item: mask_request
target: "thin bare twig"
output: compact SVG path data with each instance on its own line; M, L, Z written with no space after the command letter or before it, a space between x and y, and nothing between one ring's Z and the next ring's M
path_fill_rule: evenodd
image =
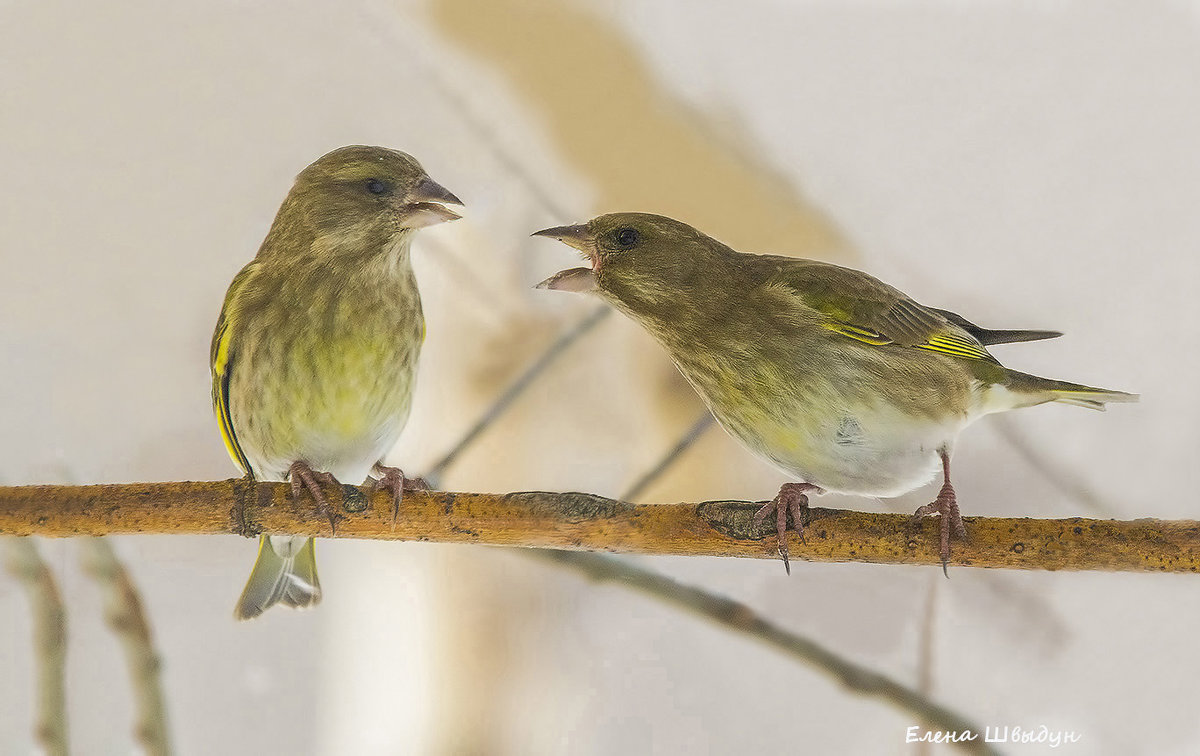
M160 662L138 592L127 572L105 539L93 538L83 540L81 557L85 571L95 579L103 594L107 621L123 647L130 675L137 715L134 734L147 753L153 756L165 756L171 753L164 700L160 682Z
M640 477L620 496L621 500L628 501L635 500L671 467L682 455L689 448L715 423L715 417L709 412L705 410L667 453L662 456L657 463Z
M937 595L941 581L934 575L930 581L923 613L918 631L918 652L917 656L918 682L918 690L925 695L932 695L935 676L934 672L936 644Z
M422 476L433 486L438 486L446 471L477 438L510 407L513 402L569 347L596 327L612 310L606 305L600 305L584 318L562 334L532 363L522 373L513 383L498 396L484 413L448 452L444 455Z
M993 429L1020 457L1023 461L1042 476L1062 493L1073 499L1095 514L1107 517L1115 517L1120 509L1097 495L1081 476L1073 472L1032 447L1031 441L1019 431L1017 427L1008 417L997 417L992 420Z
M469 106L465 97L451 87L434 67L423 60L417 59L422 71L422 76L432 83L434 87L451 106L459 122L468 127L475 142L485 146L507 175L514 178L534 202L553 217L563 222L575 216L566 207L555 200L547 189L525 168L525 162L516 157L514 152L505 148L496 135L493 121L486 121Z
M404 57L402 64L418 72L417 78L422 82L430 85L454 113L455 120L470 130L472 143L483 147L510 177L516 178L519 184L533 201L552 216L564 221L572 216L563 205L559 204L539 180L530 174L517 152L504 146L496 132L496 121L482 116L470 103L471 99L449 83L443 72L445 66L434 62L430 53L424 50L425 43L418 35L402 34L404 26L394 23L398 17L411 26L417 19L398 16L394 4L387 4L378 8L358 7L367 16L368 28L378 35L388 50Z
M66 642L66 623L64 607L55 580L41 557L33 540L26 538L6 538L8 571L24 586L30 602L37 677L35 736L48 756L60 756L68 753L68 739L65 686Z
M824 673L852 693L878 699L910 713L935 730L962 733L968 731L980 737L955 743L964 750L973 753L995 753L982 739L983 729L960 714L941 706L919 692L888 677L847 659L809 639L783 629L746 606L727 598L674 580L623 560L604 555L556 550L536 550L531 556L574 569L597 581L613 581L758 640Z

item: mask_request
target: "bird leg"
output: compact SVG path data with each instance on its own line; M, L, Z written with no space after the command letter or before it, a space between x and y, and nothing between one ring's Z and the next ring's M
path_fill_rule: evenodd
M336 485L341 485L331 473L315 471L306 463L302 461L295 461L289 469L289 478L293 499L298 504L300 500L302 488L307 488L317 505L317 511L329 519L331 530L336 536L336 522L343 517L329 504L320 487L321 483Z
M373 472L380 474L371 487L376 491L386 489L392 492L393 496L392 526L394 530L398 517L399 509L405 491L428 490L430 486L422 477L407 478L400 468L387 466L377 463Z
M941 516L940 554L944 574L948 577L947 565L950 554L950 542L951 528L960 540L966 540L966 531L956 499L956 494L950 480L950 462L947 450L943 449L938 451L942 462L944 474L944 483L934 501L917 509L913 519L918 521L925 516L936 515Z
M803 518L808 508L808 493L820 494L824 492L820 487L807 483L784 483L776 497L758 510L754 516L753 522L756 529L760 527L765 519L773 510L776 515L776 523L778 552L784 564L786 573L790 575L789 555L786 535L787 527L787 512L792 514L793 528L805 543Z

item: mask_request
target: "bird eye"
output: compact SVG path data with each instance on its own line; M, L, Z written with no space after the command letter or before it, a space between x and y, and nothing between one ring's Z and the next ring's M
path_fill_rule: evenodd
M382 194L388 191L388 187L386 183L377 179L371 179L366 182L366 187L369 192L373 194Z
M640 235L636 229L628 227L620 229L615 236L618 245L624 248L630 248L637 244L640 240Z

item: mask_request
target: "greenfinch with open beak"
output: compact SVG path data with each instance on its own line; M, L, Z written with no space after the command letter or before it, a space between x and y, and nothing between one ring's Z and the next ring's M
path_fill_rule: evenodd
M620 213L600 216L583 225L552 228L535 233L562 241L580 251L591 265L562 271L538 285L542 288L594 293L649 330L723 427L753 452L800 480L784 484L773 501L758 510L756 523L774 513L779 554L788 567L787 515L803 539L803 516L810 495L831 491L870 497L896 497L925 484L940 472L943 484L933 502L917 510L917 516L940 515L940 554L944 570L950 554L950 535L966 536L950 474L951 453L957 436L968 424L988 414L1055 401L1100 410L1108 402L1136 402L1136 395L1033 376L1005 368L985 348L993 344L1051 338L1062 334L1050 331L1001 331L982 328L954 313L925 306L866 273L818 261L738 252L681 222L652 214Z

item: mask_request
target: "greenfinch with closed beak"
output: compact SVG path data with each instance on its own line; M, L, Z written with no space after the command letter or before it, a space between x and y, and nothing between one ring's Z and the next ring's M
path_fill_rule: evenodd
M227 292L211 344L212 399L227 450L237 465L256 481L290 481L296 498L307 488L333 528L338 516L322 494L319 483L361 483L374 473L376 486L392 490L395 517L403 492L416 482L381 461L397 440L409 416L418 359L425 333L421 301L410 260L410 247L417 229L460 217L443 205L462 202L432 179L411 155L381 147L347 146L324 155L299 173L255 258L236 275ZM234 612L238 619L253 618L275 603L306 608L321 599L312 537L263 535L254 568Z

